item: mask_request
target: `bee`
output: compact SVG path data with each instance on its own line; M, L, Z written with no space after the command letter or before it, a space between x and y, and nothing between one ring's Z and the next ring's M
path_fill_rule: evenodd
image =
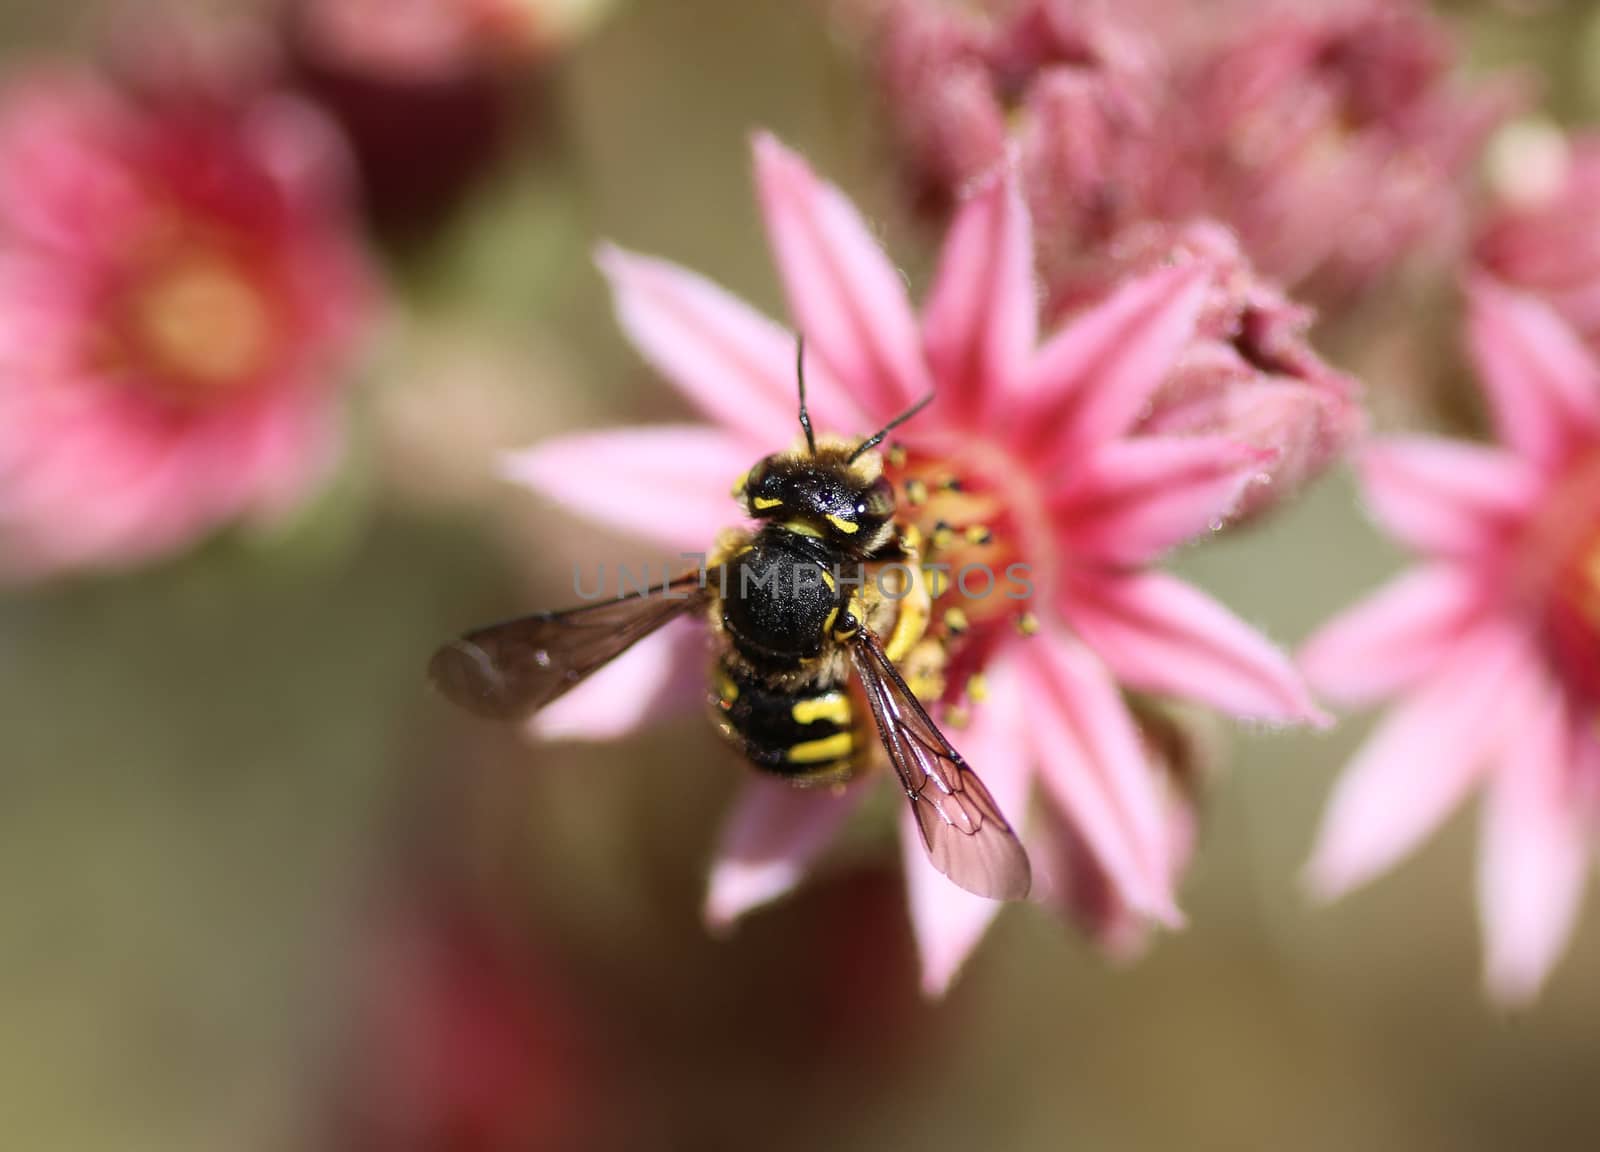
M513 620L468 633L434 653L428 674L447 699L480 716L500 720L526 719L673 619L700 613L710 626L717 650L708 705L717 730L756 768L804 787L840 785L874 763L880 746L896 772L933 865L960 887L986 898L1021 899L1031 887L1029 859L991 794L940 730L906 678L936 696L943 650L925 632L930 610L927 590L917 563L919 543L915 527L898 525L895 494L877 449L889 432L914 417L934 398L931 394L858 444L816 436L805 404L805 342L799 340L796 367L803 446L762 458L735 486L734 495L755 527L728 530L700 568L641 593ZM889 567L902 581L889 588ZM876 575L850 580L846 571Z

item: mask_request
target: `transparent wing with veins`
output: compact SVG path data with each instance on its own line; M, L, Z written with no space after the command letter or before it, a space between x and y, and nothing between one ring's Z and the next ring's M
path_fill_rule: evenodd
M707 579L696 571L642 594L590 604L559 612L536 614L473 631L436 651L429 665L429 678L448 699L471 712L495 720L519 720L550 704L606 664L672 620L704 609L709 596Z
M905 682L875 636L864 630L851 646L853 661L881 738L909 800L932 864L956 884L981 897L1008 900L1025 898L1031 885L1031 868L1024 849L987 788L940 731Z

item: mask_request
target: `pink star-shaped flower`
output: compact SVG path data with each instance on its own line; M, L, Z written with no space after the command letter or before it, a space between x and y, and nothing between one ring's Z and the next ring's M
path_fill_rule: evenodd
M1478 879L1490 991L1504 1001L1532 997L1563 948L1577 914L1600 791L1600 489L1600 367L1549 307L1483 278L1473 286L1469 336L1499 443L1493 446L1420 436L1382 440L1366 451L1359 467L1367 498L1380 527L1420 554L1422 563L1320 631L1305 647L1301 661L1312 683L1329 697L1353 705L1397 701L1342 777L1330 804L1310 868L1314 889L1331 898L1365 882L1411 852L1480 783L1487 791Z
M1189 347L1210 287L1211 269L1199 260L1142 276L1040 343L1030 218L1010 173L979 188L960 206L920 319L901 277L846 197L771 137L755 140L756 180L768 234L795 324L807 337L809 405L819 432L863 436L933 389L938 401L902 429L903 442L886 456L904 516L923 529L934 562L1029 566L1032 599L964 598L953 588L934 602L935 629L950 651L949 690L932 707L1019 830L1035 790L1050 813L1032 829L1067 850L1034 854L1043 889L1092 891L1100 914L1178 925L1174 888L1187 840L1120 690L1124 687L1196 700L1237 716L1289 723L1318 715L1290 664L1267 641L1205 594L1149 566L1170 550L1222 523L1273 452L1219 436L1129 436L1148 403ZM577 512L679 551L702 550L739 515L728 488L756 460L797 440L793 334L696 275L670 264L606 247L601 254L624 329L645 356L708 420L707 424L600 431L548 442L508 462L509 475ZM710 881L706 917L723 925L796 886L862 796L861 784L828 795L757 777L734 807ZM641 645L536 717L543 736L613 737L665 706L704 696L705 640L695 624L677 624ZM930 994L944 990L999 908L954 887L930 866L909 815L903 829L911 911ZM1051 873L1047 857L1104 871L1104 885Z

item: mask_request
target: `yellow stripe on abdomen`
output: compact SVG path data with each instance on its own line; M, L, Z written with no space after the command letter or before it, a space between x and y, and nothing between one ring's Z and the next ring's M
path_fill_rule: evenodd
M851 755L854 747L854 734L846 731L821 739L797 744L788 749L784 757L787 762L797 764L817 764L843 759Z

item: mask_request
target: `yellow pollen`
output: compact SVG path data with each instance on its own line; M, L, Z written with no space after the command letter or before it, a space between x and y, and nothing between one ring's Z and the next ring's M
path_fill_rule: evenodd
M975 702L981 702L988 698L988 685L982 674L976 674L969 678L966 687L966 695Z
M905 484L905 493L908 504L915 507L926 503L928 498L928 489L926 483L919 479L912 479Z
M730 494L734 499L738 499L742 498L746 490L747 486L748 475L744 475L739 477L733 486Z
M959 705L953 705L945 710L943 721L946 726L958 729L965 729L970 723L971 719L970 712L965 708Z
M931 543L935 551L948 551L953 547L956 541L954 530L942 520L934 527Z
M217 255L195 254L169 264L135 292L130 320L136 348L153 361L156 368L177 378L173 391L178 399L204 402L263 369L272 345L272 321L260 288L234 262Z
M1037 634L1040 630L1040 624L1038 619L1032 612L1024 612L1017 618L1016 627L1019 634L1025 637L1030 637Z
M974 524L968 527L965 532L965 537L968 542L974 545L983 546L993 542L993 533L989 528L983 525Z
M896 468L903 468L907 461L907 454L903 445L895 444L889 447L887 454L887 461L890 466Z
M719 674L717 678L717 687L720 702L724 708L728 707L738 700L740 694L737 685L728 677L724 674Z
M943 617L943 622L947 630L954 635L959 635L965 632L969 626L968 617L962 609L953 607L947 610Z

